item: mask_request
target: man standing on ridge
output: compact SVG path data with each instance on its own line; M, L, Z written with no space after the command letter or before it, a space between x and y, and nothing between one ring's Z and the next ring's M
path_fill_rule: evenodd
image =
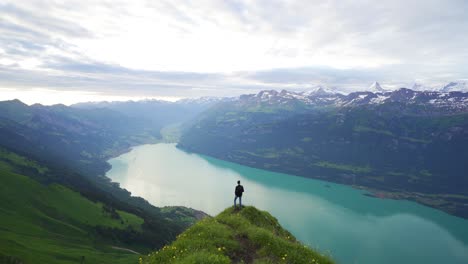
M242 195L244 191L244 189L242 185L241 186L240 181L237 181L238 184L235 189L235 195L234 204L234 208L236 208L236 202L238 197L239 199L239 208L242 208L242 204L241 199L242 201Z

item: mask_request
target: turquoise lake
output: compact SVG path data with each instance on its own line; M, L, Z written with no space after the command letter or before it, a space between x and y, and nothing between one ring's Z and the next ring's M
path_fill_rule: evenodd
M109 161L113 168L106 175L136 196L143 197L155 206L181 205L201 210L211 215L215 215L227 207L233 205L234 191L237 180L240 180L245 189L243 203L268 211L278 219L283 226L294 234L301 242L330 255L339 263L358 263L362 264L381 263L428 263L447 264L468 263L468 220L452 216L440 211L408 201L386 200L364 196L365 192L347 186L252 168L200 155L187 153L176 148L174 144L156 144L135 147L131 151Z

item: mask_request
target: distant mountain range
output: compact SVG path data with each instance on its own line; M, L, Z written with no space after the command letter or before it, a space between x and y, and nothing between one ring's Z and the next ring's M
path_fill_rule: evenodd
M450 92L420 91L404 88L393 91L385 91L375 82L374 89L378 92L355 92L348 94L337 93L321 87L310 91L300 92L266 90L255 94L243 95L235 100L218 103L201 114L186 127L178 146L183 149L254 167L348 184L382 193L389 197L411 199L446 211L459 216L468 217L468 176L466 168L468 157L468 92Z
M416 91L425 91L448 92L468 92L468 82L466 81L453 81L455 82L450 82L444 85L427 85L420 83L417 82L412 85L410 89ZM374 82L369 88L364 90L365 91L376 92L386 92L391 90L393 89L386 89L381 86L378 82ZM404 88L406 87L402 87L400 88Z
M443 87L441 90L443 92L461 91L468 91L468 82L464 81L466 82L451 82Z
M117 112L133 119L137 119L144 120L148 124L157 125L159 129L168 124L182 122L189 120L216 103L230 100L229 98L209 97L200 97L202 98L188 99L183 99L175 102L171 102L159 100L151 100L112 102L91 102L75 104L70 107L80 109L102 109L111 110Z
M403 88L408 89L415 91L428 92L468 92L468 81L461 80L459 81L455 81L444 84L426 84L418 82L413 83L411 86L401 86L395 89L395 85L383 85L377 81L373 82L370 86L366 87L356 88L353 92L364 92L383 93L398 90ZM305 93L312 93L313 91L321 89L328 92L334 93L347 94L351 92L345 92L340 89L346 89L346 87L342 87L340 88L336 87L330 88L324 85L319 85L309 90L305 91Z
M354 92L347 95L331 91L321 87L316 89L304 92L294 92L283 90L279 92L275 90L268 90L262 91L257 94L245 95L240 96L237 103L252 107L259 104L266 105L283 107L295 105L301 106L306 109L316 107L351 107L365 105L375 105L393 103L397 103L413 107L404 110L418 111L419 114L424 114L425 110L429 114L436 112L449 114L448 113L464 112L468 110L468 92L446 92L424 91L416 91L405 88L393 91L384 91L376 82L375 89L380 92Z
M174 123L184 123L222 99L200 99L198 100L186 100L175 103L153 100L143 101L83 103L70 106L60 105L45 106L38 104L29 106L18 100L0 102L0 146L15 152L27 153L34 158L67 166L85 175L103 175L108 167L106 160L114 155L127 150L132 146L161 140L160 130L167 125Z

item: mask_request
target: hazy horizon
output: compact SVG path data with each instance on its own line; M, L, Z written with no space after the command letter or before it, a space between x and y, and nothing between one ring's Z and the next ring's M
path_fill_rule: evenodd
M68 106L81 103L95 103L108 102L112 103L117 102L127 102L131 101L135 102L146 101L156 101L175 102L188 99L217 98L231 98L240 96L238 95L210 96L176 97L170 97L150 96L152 97L135 96L100 95L94 92L86 92L60 91L45 89L38 89L40 90L24 91L14 91L10 94L3 91L0 95L0 102L7 101L18 100L28 105L40 104L48 106L53 105L64 105ZM361 92L365 91L372 92L379 92L364 88L348 92L321 85L318 85L311 89L265 89L257 91L253 90L248 93L241 94L239 95L255 94L262 91L269 90L274 90L278 92L282 90L295 93L303 93L309 91L314 91L318 89L325 89L340 94L348 94L354 92ZM440 91L444 86L437 87L435 86L427 89L418 89L414 91ZM415 89L412 87L401 87L390 89L386 87L382 87L386 93L400 89ZM463 92L467 92L465 89Z
M417 83L428 89L439 88L452 81L468 81L468 34L468 18L465 13L468 8L468 1L419 0L408 2L403 0L378 2L364 0L356 1L219 1L86 1L7 1L0 3L0 100L18 99L28 103L53 104L57 103L70 104L89 101L112 101L154 99L173 101L178 99L211 96L222 97L253 93L267 89L300 91L323 85L341 92L364 90L376 81L389 90L405 87L410 88Z

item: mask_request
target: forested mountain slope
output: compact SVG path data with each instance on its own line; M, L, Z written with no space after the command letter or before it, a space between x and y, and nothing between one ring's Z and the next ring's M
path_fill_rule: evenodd
M468 217L468 180L465 163L468 159L468 93L415 92L406 88L397 91L381 93L361 92L345 95L322 92L309 94L300 94L288 92L264 91L258 94L241 96L237 101L221 103L204 112L184 132L178 146L183 149L200 153L254 167L358 186L381 191L384 196L413 199L456 215Z
M78 263L83 255L88 263L127 263L137 261L136 255L122 250L113 249L112 246L127 248L143 253L156 249L175 239L177 235L205 214L188 208L178 207L158 208L120 188L103 176L108 167L107 159L137 144L156 142L160 138L159 127L154 124L149 125L143 120L129 117L122 113L107 109L84 109L72 108L61 105L51 106L34 105L29 107L17 100L0 102L0 172L1 182L0 223L3 227L0 246L0 260L5 261L27 263Z

